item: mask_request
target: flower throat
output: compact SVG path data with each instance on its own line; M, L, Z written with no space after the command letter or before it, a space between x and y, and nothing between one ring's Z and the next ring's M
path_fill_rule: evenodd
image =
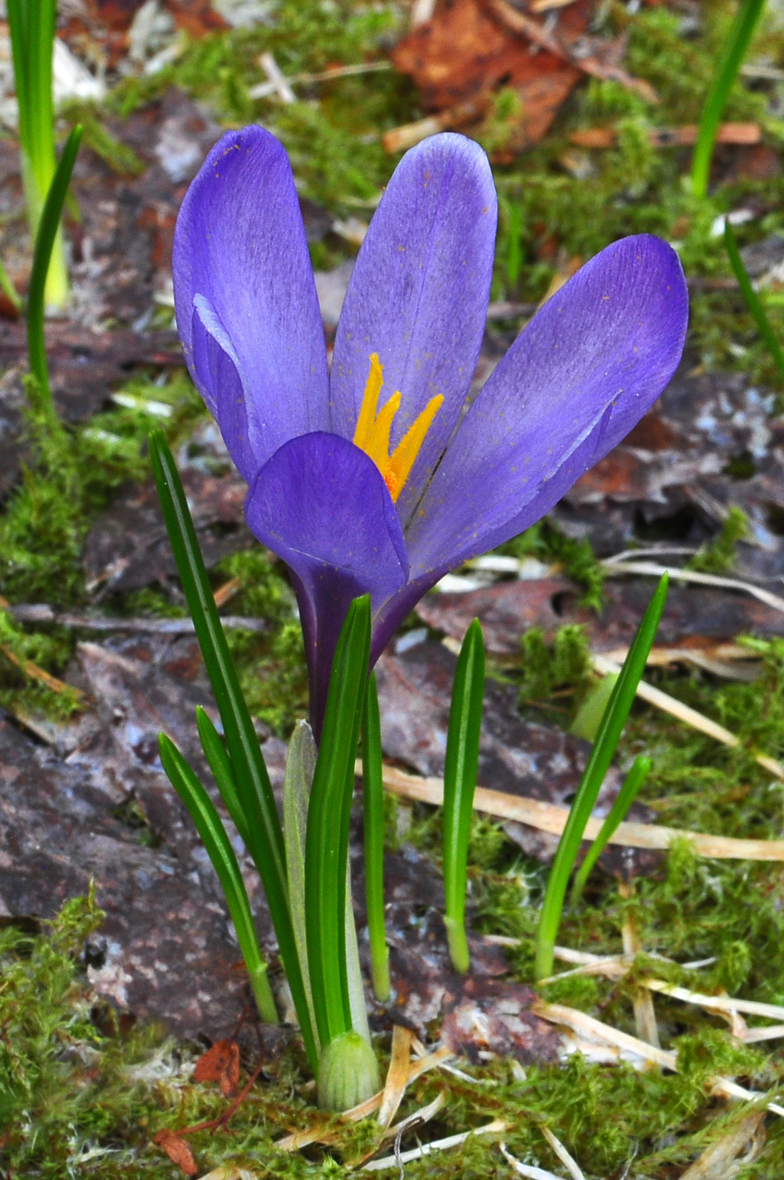
M396 502L406 482L430 426L444 399L441 394L433 397L400 441L393 453L389 454L390 433L393 420L401 404L401 392L395 392L379 411L378 401L383 382L383 371L377 353L370 355L370 371L367 381L353 441L355 445L367 453L381 472L393 501Z

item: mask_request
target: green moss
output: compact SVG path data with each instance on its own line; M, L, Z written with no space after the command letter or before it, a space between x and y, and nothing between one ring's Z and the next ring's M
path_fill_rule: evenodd
M41 602L64 609L85 605L86 599L81 553L88 530L122 482L149 479L149 461L145 454L148 432L155 419L143 407L147 400L172 406L166 429L174 441L204 412L188 378L178 374L162 386L137 379L125 386L136 402L135 408L118 407L96 415L76 428L62 425L52 431L36 408L34 386L27 385L33 399L26 415L27 450L29 458L0 518L0 593L13 603ZM6 646L20 660L31 660L49 673L60 674L73 651L73 636L60 628L32 634L6 614L0 615L0 646ZM24 682L23 674L0 656L0 701L12 709L17 705L62 717L73 710L76 698L70 694L53 693L40 683Z
M585 590L579 604L598 610L603 603L603 585L606 575L604 568L596 558L588 541L567 537L553 521L544 518L497 550L500 554L508 554L519 558L534 557L543 562L558 565L564 574L578 583Z
M556 692L575 691L582 695L590 683L591 677L589 648L584 629L580 626L568 625L559 629L551 643L546 642L543 631L537 628L530 628L521 638L522 677L520 687L520 699L522 704L548 702Z
M710 574L722 574L731 569L735 559L737 542L747 537L749 533L748 519L743 510L732 504L723 520L720 531L713 541L702 546L688 563L689 568Z
M784 229L779 180L729 179L698 205L683 184L689 149L652 149L648 130L696 122L735 3L703 5L705 35L683 37L680 13L665 6L603 6L604 32L628 32L625 68L656 86L662 101L657 106L620 84L593 79L577 87L537 149L495 168L501 212L493 297L540 300L561 260L588 257L622 234L654 231L676 242L689 275L713 280L730 274L721 239L710 234L714 217L747 201L769 212L738 230L741 246ZM173 1178L175 1168L149 1142L154 1131L212 1117L225 1105L214 1090L189 1081L190 1047L165 1044L154 1030L135 1030L124 1040L105 1009L99 1019L76 956L91 909L77 907L62 919L72 935L6 933L0 954L0 1066L12 1082L0 1089L14 1131L0 1158L9 1174L58 1178L69 1173ZM709 1096L709 1077L723 1071L762 1091L782 1086L776 1049L737 1049L717 1017L659 995L655 1001L665 1046L679 1050L679 1075L589 1065L577 1055L561 1066L528 1066L526 1080L515 1079L508 1061L473 1067L476 1085L447 1074L420 1078L400 1110L403 1117L444 1089L448 1099L437 1123L417 1133L425 1140L503 1117L507 1147L521 1160L560 1171L540 1124L553 1128L589 1175L663 1178L679 1173L746 1112ZM381 58L402 17L391 5L281 0L271 26L220 33L190 44L180 59L153 77L127 79L111 94L105 109L125 114L175 83L209 105L226 126L258 119L280 135L292 156L300 192L326 205L333 216L367 215L398 161L381 150L383 131L421 116L417 91L394 71L296 86L296 104L248 99L247 88L263 79L257 58L270 50L286 75ZM714 957L715 962L697 973L641 956L624 982L576 975L548 986L546 997L570 1003L633 1033L632 996L643 972L691 985L784 1004L784 873L779 865L699 860L686 841L673 847L657 874L638 881L633 899L619 899L615 883L598 868L581 905L566 910L559 938L569 946L617 954L624 916L633 911L645 950L685 961ZM623 766L643 752L655 759L642 796L665 824L737 836L771 836L784 826L784 788L753 762L753 749L784 758L784 641L751 641L764 672L754 684L718 684L704 675L649 674L662 688L737 732L742 748L731 751L641 704L635 705L618 758ZM54 438L44 437L33 415L29 426L32 459L0 522L0 591L14 599L80 607L86 604L80 558L84 535L123 480L149 478L144 442L152 419L140 409L119 408ZM243 584L230 610L267 620L264 634L230 632L230 642L252 710L281 735L307 710L304 661L293 596L281 564L255 546L214 570L214 585L237 575ZM265 1075L235 1117L233 1136L203 1132L191 1138L203 1173L225 1161L244 1160L251 1171L288 1177L342 1175L373 1141L373 1122L342 1129L331 1153L277 1156L270 1142L281 1130L313 1121L302 1058L296 1049L265 1065ZM470 843L469 901L474 929L521 939L508 955L515 978L532 979L533 942L547 869L520 853L495 822L475 816ZM743 368L756 383L779 380L739 296L730 291L696 291L692 294L690 346L705 367ZM524 699L548 702L565 725L589 680L585 638L568 628L547 645L539 632L526 638L517 675ZM503 549L558 565L600 606L603 572L589 548L545 521ZM411 1177L486 1177L509 1170L488 1140L480 1140L406 1167ZM68 661L73 637L55 628L38 636L0 614L0 645L57 673ZM409 839L438 862L442 821L437 811L388 801L388 846ZM162 388L139 380L128 388L140 398L171 402L168 437L181 440L202 410L187 378L176 378ZM0 702L67 712L72 703L30 683L0 655ZM769 94L740 79L725 118L761 121L769 142L782 143L782 125L766 110ZM614 128L613 147L584 153L590 175L572 175L570 132L599 125ZM482 133L491 149L503 151L515 124L517 96L501 91ZM699 569L727 569L741 534L737 513L698 557ZM117 614L182 613L164 593L150 589L112 598ZM777 1179L784 1131L771 1122L769 1149L740 1175ZM353 252L333 235L312 247L314 262L327 269ZM155 1051L163 1065L159 1081L143 1082L133 1067ZM784 303L775 292L764 295L774 327L784 336ZM784 59L784 34L769 27L764 49L777 63ZM94 147L111 152L95 110Z

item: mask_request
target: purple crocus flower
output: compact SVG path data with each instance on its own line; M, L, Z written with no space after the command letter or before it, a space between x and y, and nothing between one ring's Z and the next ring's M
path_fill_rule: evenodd
M497 203L488 159L477 143L453 133L434 136L405 154L391 179L357 258L337 332L330 374L314 280L292 172L284 148L269 132L255 125L224 136L209 155L185 197L176 226L173 269L177 321L190 371L249 487L245 510L253 534L289 565L300 609L310 678L312 722L319 733L337 637L351 598L369 593L373 614L372 663L408 612L447 570L509 539L541 518L583 473L622 440L666 387L681 357L687 321L687 292L679 260L667 243L650 235L628 237L605 248L548 301L519 336L470 405L467 400L483 337L493 264Z

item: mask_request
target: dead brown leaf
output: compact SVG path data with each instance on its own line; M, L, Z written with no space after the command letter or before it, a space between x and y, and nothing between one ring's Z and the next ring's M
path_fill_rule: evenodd
M173 1163L179 1167L186 1176L191 1177L196 1176L199 1170L192 1152L188 1144L172 1131L164 1129L154 1134L153 1143L164 1151Z
M591 648L595 653L607 653L629 646L652 593L650 580L632 579L605 583L606 604L599 615L579 605L581 590L561 577L537 579L504 582L463 593L431 594L417 605L417 614L430 626L461 642L473 617L481 619L487 650L506 655L518 654L521 637L531 627L541 628L549 640L565 624L581 624L586 630ZM696 657L716 658L716 645L748 632L761 636L784 635L784 614L761 602L731 590L672 583L657 639L660 647L692 649Z
M503 85L512 87L519 92L523 108L517 141L519 150L536 142L546 133L559 107L580 77L580 70L545 50L530 54L530 43L503 25L480 0L457 0L439 6L431 20L413 30L393 51L392 58L398 70L411 76L420 88L425 109L442 112ZM573 6L585 28L587 21L585 14L591 5L582 2Z
M218 1082L223 1097L231 1097L236 1093L239 1078L240 1064L239 1046L233 1038L227 1038L216 1042L212 1047L199 1058L193 1076L195 1082Z

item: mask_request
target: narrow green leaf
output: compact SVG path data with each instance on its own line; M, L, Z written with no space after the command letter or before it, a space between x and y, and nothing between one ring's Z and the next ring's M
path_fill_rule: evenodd
M387 1000L390 994L389 953L386 941L384 909L384 827L383 770L379 708L375 672L369 676L364 708L362 736L363 779L364 866L365 872L366 904L374 990L377 998L382 1002Z
M197 706L196 712L197 726L203 751L216 781L224 803L245 845L249 848L249 839L246 820L239 797L230 760L222 739L210 718L201 706Z
M244 817L247 846L262 879L307 1053L314 1071L318 1069L318 1056L290 918L283 835L269 778L251 717L241 689L209 583L190 512L174 460L162 432L154 431L150 436L151 459L166 526L182 585L221 717L239 805Z
M323 1047L352 1028L346 949L346 889L349 827L355 760L367 678L370 641L370 603L367 595L352 602L342 629L335 654L318 757L311 792L307 823L305 873L308 963L319 1037Z
M310 726L307 721L298 721L290 740L287 755L283 794L284 833L290 910L295 940L313 1028L317 1029L310 982L307 952L307 933L305 895L305 851L308 807L311 787L318 753Z
M372 1046L365 995L364 982L361 969L356 924L354 916L350 858L347 855L346 872L345 901L344 909L345 913L346 974L348 1000L352 1029L361 1036L372 1050Z
M185 805L198 831L223 888L261 1017L267 1023L279 1023L267 975L267 966L261 954L245 886L234 851L219 815L203 786L178 749L165 734L159 734L159 745L161 760L166 774Z
M754 319L761 335L766 343L780 374L784 379L784 354L758 295L753 286L744 265L730 219L725 219L724 237L725 245L732 268L749 311Z
M554 947L569 877L589 818L608 768L613 757L646 664L666 601L668 578L666 573L661 579L636 634L612 693L562 834L549 876L538 929L535 973L537 980L548 976L552 969Z
M0 287L14 307L17 312L21 312L23 306L23 302L1 260L0 261Z
M451 702L444 775L443 849L445 900L445 919L452 963L456 970L463 973L469 969L470 959L465 929L465 909L468 845L477 775L485 676L485 655L481 624L475 618L466 632L457 665Z
M743 0L740 4L724 50L723 57L715 74L703 108L692 163L692 189L697 197L704 198L707 192L710 169L716 136L726 104L766 0Z
M569 728L569 732L575 736L590 742L595 740L608 703L618 677L612 674L598 679L596 683L592 685Z
M64 202L82 136L82 126L76 126L69 135L45 200L36 236L33 262L28 295L27 320L28 347L30 370L37 383L44 411L53 423L57 421L49 385L44 336L44 312L46 281Z
M9 0L7 7L16 88L19 105L19 133L22 177L28 209L28 219L33 239L37 234L45 199L55 174L56 166L52 64L56 17L56 0ZM69 291L62 236L62 232L58 229L55 236L46 284L47 301L58 306L65 305Z
M580 900L589 875L602 852L619 825L623 821L650 771L653 763L649 757L638 756L627 775L616 800L575 876L570 897L571 904L575 905Z

